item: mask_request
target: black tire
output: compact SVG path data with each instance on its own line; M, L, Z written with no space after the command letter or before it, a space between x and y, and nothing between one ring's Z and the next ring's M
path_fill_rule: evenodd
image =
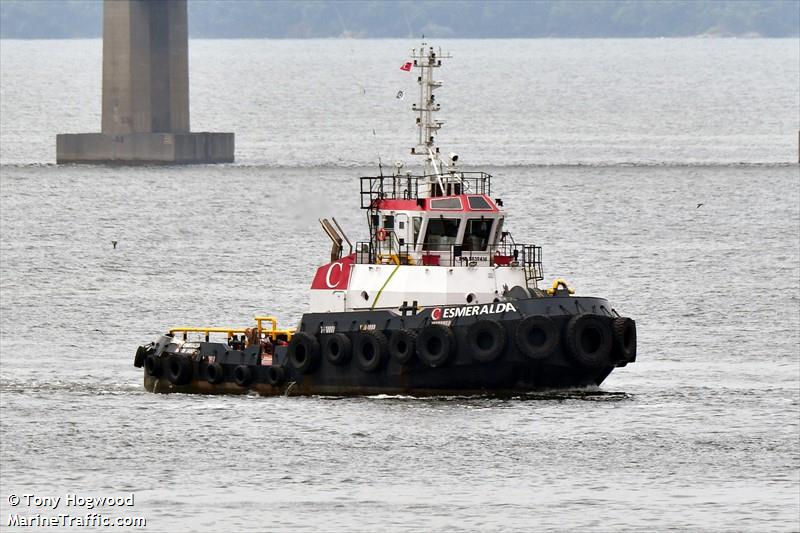
M425 362L429 367L441 367L446 365L450 360L454 350L455 342L454 336L450 328L439 324L426 326L417 336L416 348L416 352L421 361Z
M233 376L234 374L234 380L237 385L241 387L247 387L252 383L253 379L253 375L252 371L250 367L246 365L239 365L234 368Z
M635 361L637 349L637 334L635 320L625 317L618 317L613 319L611 327L612 331L613 339L612 358L616 361L623 361L630 362Z
M185 385L191 382L193 371L191 360L187 357L173 354L167 358L166 367L166 377L173 385Z
M576 315L569 320L565 332L565 343L567 347L567 355L575 362L581 366L589 368L599 368L608 365L613 341L611 327L607 318L590 315Z
M208 365L206 369L206 379L208 383L213 384L218 384L224 382L224 370L221 364L215 362Z
M325 336L321 343L321 348L323 356L332 364L338 366L344 365L350 360L352 351L352 344L349 338L343 333L333 333L335 334Z
M273 386L277 386L281 384L285 381L285 371L282 366L272 365L267 368L267 379L269 384Z
M518 348L528 358L534 360L542 360L547 358L555 351L559 344L560 338L559 332L555 323L549 318L545 316L531 316L525 318L517 325L514 337Z
M374 372L382 368L386 360L388 352L388 342L385 335L378 331L365 331L358 335L354 348L356 362L359 368L366 372Z
M133 363L136 368L141 368L144 364L144 362L147 352L146 348L143 346L139 346L136 351L134 359L134 363Z
M150 354L145 357L144 364L147 374L154 377L160 377L162 373L162 359L154 354Z
M507 338L505 329L498 321L492 320L481 320L471 325L467 331L467 340L468 348L473 359L479 362L490 362L496 360L503 352L505 348Z
M389 341L388 349L391 357L401 365L406 365L411 363L414 359L416 355L416 348L417 334L412 330L397 330L393 332Z
M315 337L305 332L298 332L292 338L288 346L288 358L291 365L299 372L303 374L308 374L313 372L319 364L320 360L320 349L319 344Z

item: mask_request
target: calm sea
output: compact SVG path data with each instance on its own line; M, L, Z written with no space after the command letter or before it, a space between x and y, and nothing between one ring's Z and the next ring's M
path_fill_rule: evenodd
M354 399L163 396L143 392L141 372L131 366L134 350L171 325L247 325L255 314L273 313L292 326L304 312L311 273L329 254L317 217L335 215L353 239L366 236L364 213L358 209L358 177L403 159L414 141L414 75L400 71L413 41L191 41L192 130L236 132L237 163L219 166L122 168L55 165L55 133L97 131L100 126L101 41L0 41L0 530L16 531L11 517L144 517L144 531L799 531L800 523L800 177L798 158L800 46L796 40L657 40L437 41L454 55L441 72L442 150L458 152L465 165L490 171L516 239L543 245L546 281L563 276L584 295L606 296L639 327L639 361L613 373L600 388L511 399L372 397ZM82 498L132 495L134 505L90 507ZM46 506L45 498L62 498L57 508Z

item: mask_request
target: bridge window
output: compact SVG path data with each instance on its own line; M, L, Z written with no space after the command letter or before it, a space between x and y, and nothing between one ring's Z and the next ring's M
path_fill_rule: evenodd
M465 251L486 251L489 241L493 219L468 219L465 232L462 248Z
M384 224L383 225L385 229L389 230L393 230L394 228L394 216L390 215L386 215L383 220Z
M461 198L444 198L442 199L434 199L430 200L430 209L436 209L462 210Z
M468 196L468 202L470 209L475 210L491 210L491 207L489 203L484 197L480 196Z
M424 241L428 250L439 251L449 251L452 245L456 244L456 238L458 234L460 219L432 218L428 220L427 229Z
M418 246L417 245L422 222L422 217L412 217L413 235L413 239L414 247Z

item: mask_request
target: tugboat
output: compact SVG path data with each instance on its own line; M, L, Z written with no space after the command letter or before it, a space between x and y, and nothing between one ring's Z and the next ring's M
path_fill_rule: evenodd
M422 174L405 173L399 162L389 175L361 177L361 208L367 211L369 239L353 244L335 220L319 220L332 242L330 261L317 269L310 287L309 307L296 328L279 329L273 316L256 316L253 328L176 327L135 351L134 366L144 369L144 386L148 391L215 394L308 395L461 395L484 394L512 395L545 389L599 386L613 370L636 360L636 328L634 320L619 315L605 298L577 296L565 281L557 278L546 291L538 287L543 278L540 246L516 242L507 228L503 200L492 196L490 174L459 169L457 153L442 157L434 139L443 122L433 117L441 109L433 91L443 85L432 77L447 56L423 43L403 68L418 70L419 102L413 105L420 138L410 154L424 158Z

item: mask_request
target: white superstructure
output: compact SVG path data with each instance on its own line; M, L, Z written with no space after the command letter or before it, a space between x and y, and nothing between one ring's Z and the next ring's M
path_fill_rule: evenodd
M419 139L411 154L425 157L423 174L402 173L402 165L397 164L393 176L361 177L361 207L368 212L369 240L357 243L349 255L342 257L342 233L326 220L320 222L334 242L332 261L318 269L311 287L310 312L335 312L393 308L405 309L450 304L490 304L504 301L509 291L531 291L542 278L540 247L515 243L504 227L505 214L502 202L491 197L490 176L482 172L462 172L457 167L458 156L454 153L443 159L435 142L435 134L443 124L434 117L441 107L433 93L442 83L433 79L433 69L440 67L442 58L451 57L424 46L412 51L413 67L418 70L419 102L411 107L417 115Z

